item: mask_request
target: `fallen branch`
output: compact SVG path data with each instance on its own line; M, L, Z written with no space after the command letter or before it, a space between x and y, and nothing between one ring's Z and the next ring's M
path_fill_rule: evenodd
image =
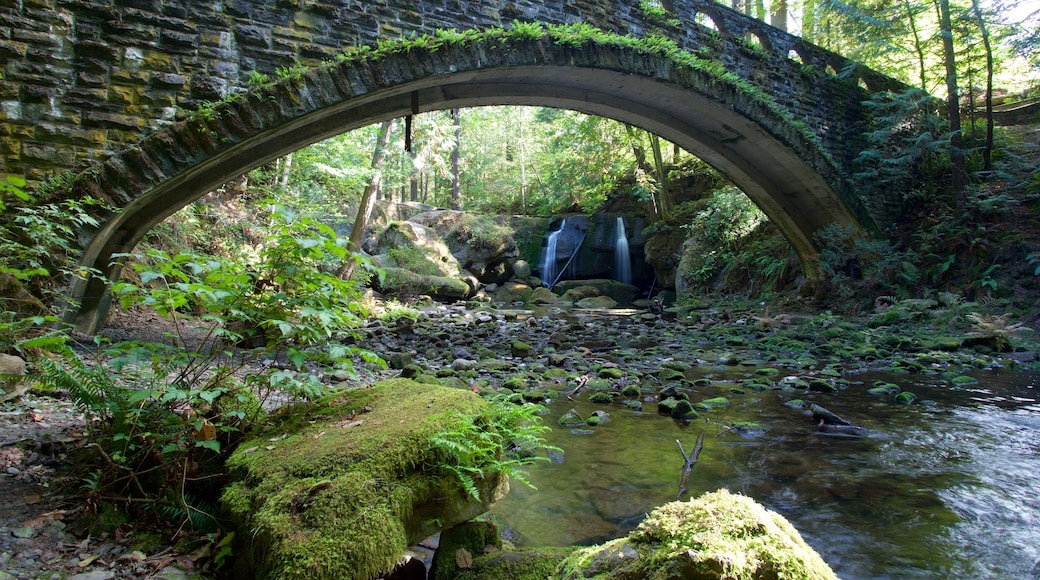
M30 441L30 438L22 438L18 439L0 442L0 448L16 445L26 441Z
M573 400L572 397L578 393L589 381L589 375L584 375L578 379L578 385L574 389L570 391L567 395L568 400Z
M703 445L704 432L702 431L698 437L695 446L691 455L687 456L681 442L677 439L676 440L684 460L684 464L681 473L679 488L676 499L681 500L688 490L688 480L694 466L702 449Z

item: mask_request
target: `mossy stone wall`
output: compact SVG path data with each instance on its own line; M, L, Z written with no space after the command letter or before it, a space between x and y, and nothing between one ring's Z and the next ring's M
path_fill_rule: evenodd
M219 2L180 0L27 0L0 3L0 173L23 174L31 183L84 166L138 140L143 133L172 122L201 103L221 99L247 86L258 73L275 79L279 69L316 65L351 47L443 29L468 29L510 25L514 20L559 23L586 22L609 31L640 36L656 30L719 62L790 107L793 118L808 124L838 156L845 150L844 120L862 98L857 83L860 78L872 88L883 88L892 82L860 66L847 82L828 73L850 68L842 58L709 0L690 0L678 6L679 27L644 14L638 2L623 0L583 0L571 2L537 2L529 0L374 0L230 0ZM748 38L754 38L761 49L749 49Z

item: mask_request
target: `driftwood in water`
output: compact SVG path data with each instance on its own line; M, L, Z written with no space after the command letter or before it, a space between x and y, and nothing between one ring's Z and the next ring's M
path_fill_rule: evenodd
M568 400L573 400L573 396L577 395L580 390L585 387L590 379L589 375L584 375L577 380L577 386L566 395Z
M704 432L702 431L698 437L694 448L691 454L687 456L681 442L677 439L676 440L684 460L677 496L676 500L681 500L688 490L688 480L694 466L702 449L703 444Z

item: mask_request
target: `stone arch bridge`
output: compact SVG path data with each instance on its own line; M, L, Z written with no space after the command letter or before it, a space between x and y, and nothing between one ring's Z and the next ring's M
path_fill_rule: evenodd
M709 0L640 1L636 0L369 0L14 0L0 3L0 154L2 173L24 175L31 184L72 172L50 196L94 195L118 209L100 214L98 229L82 232L82 264L118 278L122 264L112 262L113 254L130 251L152 226L223 183L297 148L368 124L421 111L485 105L534 105L567 108L620 120L650 130L696 154L727 175L776 223L797 251L810 278L818 271L813 233L831 223L871 230L871 197L852 191L847 172L870 118L860 103L870 91L902 88L896 81ZM104 321L109 304L105 283L74 282L70 296L79 307L67 315L81 331L94 332ZM256 73L285 78L246 91ZM566 30L529 24L573 25Z

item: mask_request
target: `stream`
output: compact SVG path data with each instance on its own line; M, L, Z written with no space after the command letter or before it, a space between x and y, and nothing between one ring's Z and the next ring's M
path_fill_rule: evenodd
M954 387L938 375L865 372L844 374L851 384L839 393L748 392L731 398L731 406L712 411L687 424L656 414L656 397L645 395L642 413L617 405L596 405L579 396L573 402L561 396L549 404L547 441L563 451L527 469L535 491L514 481L511 492L492 509L510 539L520 546L594 544L627 534L656 506L676 499L682 458L676 440L690 453L700 432L705 432L703 448L689 481L690 497L721 488L749 496L787 518L842 578L1040 578L1040 402L1040 373L982 370L970 373L978 382ZM838 437L818 432L807 411L783 405L796 396L817 404L870 431L867 438ZM690 393L691 399L728 394L747 374L717 366L697 367L697 376L711 378L711 385ZM914 405L898 405L865 392L877 380L894 382L922 399ZM573 432L556 421L572 407L584 417L599 409L610 413L603 425ZM739 421L756 423L734 428Z

